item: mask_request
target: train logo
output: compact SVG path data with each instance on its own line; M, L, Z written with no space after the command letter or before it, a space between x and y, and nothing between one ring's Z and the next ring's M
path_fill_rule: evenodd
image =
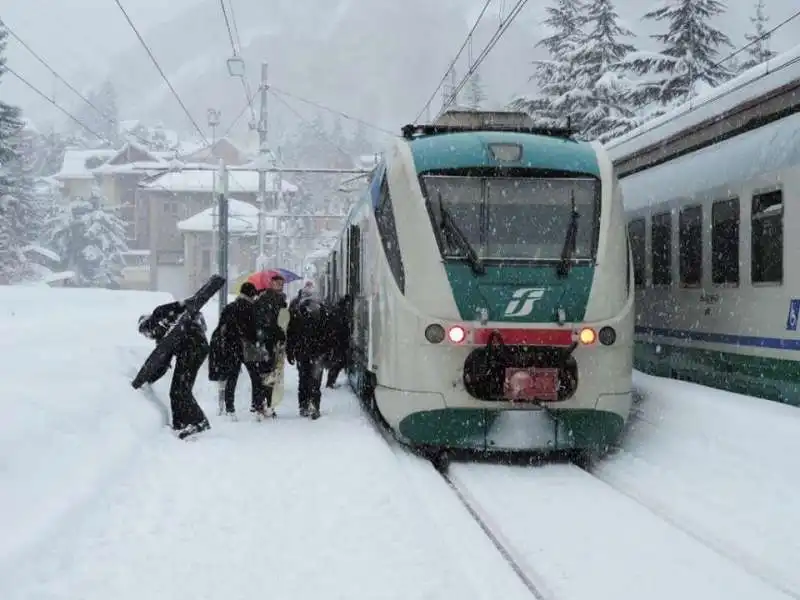
M523 317L532 313L535 303L542 298L546 290L542 288L522 288L515 291L512 296L512 299L507 306L504 313L504 317Z

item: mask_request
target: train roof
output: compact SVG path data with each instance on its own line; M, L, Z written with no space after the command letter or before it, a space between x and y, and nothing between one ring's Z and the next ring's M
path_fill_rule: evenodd
M600 171L595 149L589 142L577 142L565 137L519 131L487 131L478 129L470 131L438 131L432 135L424 135L408 141L418 173L446 169L507 166L575 172L600 176ZM522 148L518 160L508 161L500 160L496 150L497 146Z
M712 124L730 119L729 129L738 126L744 117L731 114L766 102L780 92L789 91L788 97L800 100L794 90L800 83L800 44L793 49L747 71L735 78L681 105L673 111L652 120L624 135L610 141L605 146L612 161L617 164L635 155L650 152L660 145L664 147L673 139L687 132L703 129L711 130ZM719 138L720 133L708 131ZM786 110L786 101L784 101L781 109Z

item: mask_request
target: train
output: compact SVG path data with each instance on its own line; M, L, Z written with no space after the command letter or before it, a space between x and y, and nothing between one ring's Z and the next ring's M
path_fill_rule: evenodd
M538 129L526 114L507 111L449 111L429 124L410 124L389 144L369 178L364 195L352 205L341 233L325 259L317 264L317 284L331 303L344 298L351 318L349 382L354 391L397 440L438 462L457 453L569 453L583 458L600 456L619 440L631 412L634 318L631 256L627 241L621 193L609 159L601 144L575 141L569 129Z
M800 256L800 205L800 45L606 145L622 188L633 260L636 315L634 361L635 368L649 374L672 378L800 406L800 273L792 268L792 256Z

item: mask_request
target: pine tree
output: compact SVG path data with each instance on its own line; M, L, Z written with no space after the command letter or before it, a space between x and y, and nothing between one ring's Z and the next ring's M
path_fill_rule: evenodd
M628 81L619 72L619 65L629 53L635 50L634 46L617 40L623 37L633 37L633 33L618 24L618 16L611 0L592 0L586 8L586 22L589 28L585 38L567 57L574 66L573 88L564 95L572 109L572 117L579 127L583 138L605 141L630 129L635 125L634 113L627 98L629 94Z
M769 19L765 14L764 0L757 0L755 7L755 15L749 19L755 28L754 33L744 35L747 41L750 45L747 49L747 60L741 64L741 71L746 70L763 63L777 55L777 53L770 50L769 45L771 34L767 33L767 24Z
M721 64L717 64L718 50L721 46L732 46L728 36L711 26L710 20L725 11L725 5L719 0L664 0L663 6L644 15L645 19L669 22L667 33L650 36L664 44L661 53L643 52L633 53L625 65L639 75L645 77L645 81L639 83L631 98L637 106L643 108L656 104L656 114L680 102L686 101L700 92L699 85L713 87L729 79L733 74Z
M479 110L488 98L484 90L479 70L475 69L468 82L465 96L467 106L475 110Z
M122 253L128 250L125 239L126 225L117 215L103 206L104 199L96 188L89 199L79 198L60 210L50 224L50 247L59 254L62 260L62 268L75 272L74 280L79 286L102 287L114 287L125 264Z
M539 89L535 96L527 98L520 98L512 102L512 107L525 110L535 119L543 125L563 125L566 119L571 116L572 107L567 94L572 90L576 65L572 62L571 58L585 37L582 28L584 24L583 5L580 0L555 0L555 5L546 9L548 16L543 22L553 31L552 35L540 41L536 46L544 46L548 51L550 56L548 60L534 60L535 72L531 79L538 83Z
M0 283L15 283L26 279L32 275L30 262L23 251L27 245L36 239L42 219L42 215L33 196L32 180L26 166L30 164L31 158L21 151L25 149L23 130L24 126L19 108L12 106L0 101ZM0 20L0 77L5 74L5 51L8 33Z

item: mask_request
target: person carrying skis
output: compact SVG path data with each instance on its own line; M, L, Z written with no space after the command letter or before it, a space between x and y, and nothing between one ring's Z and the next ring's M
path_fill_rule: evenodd
M261 292L254 303L256 344L260 352L266 353L268 357L259 367L264 383L264 400L258 406L254 405L251 411L267 416L275 416L272 406L272 396L273 386L267 385L266 380L277 366L275 362L275 351L277 343L285 341L287 336L278 324L278 317L280 310L287 307L286 297L283 291L285 280L277 271L271 275L269 287Z
M235 421L235 394L242 363L250 376L252 396L251 403L251 412L262 412L267 391L263 383L264 375L269 354L257 347L256 320L254 305L258 293L255 285L246 281L241 287L239 296L232 302L225 306L220 316L219 325L212 335L211 339L209 361L209 380L214 381L224 381L224 399L226 415Z
M169 394L171 403L172 428L183 437L209 429L210 425L206 416L193 395L193 389L199 370L206 358L209 346L205 336L206 324L202 315L198 310L181 326L183 329L180 344L174 354L176 361ZM179 318L186 310L184 303L177 301L157 306L150 315L144 315L139 319L138 330L144 336L154 340L158 344L176 324ZM158 375L159 380L168 370L172 357L165 361L165 370Z
M289 365L297 362L298 374L298 401L300 415L317 419L320 415L321 386L324 364L324 358L330 350L331 345L327 310L321 301L313 295L305 295L297 299L290 308L291 319L288 326L286 354Z

